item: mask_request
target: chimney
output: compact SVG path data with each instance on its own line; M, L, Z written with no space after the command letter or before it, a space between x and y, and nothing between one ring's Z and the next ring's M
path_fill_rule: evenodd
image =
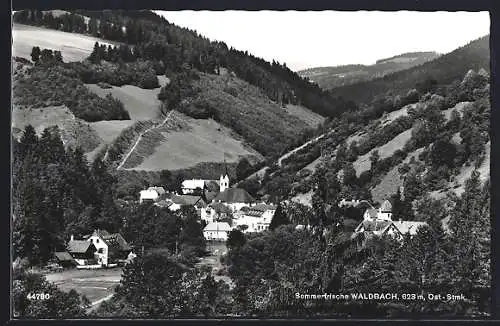
M73 233L72 235L71 233L70 240L71 241L75 240L74 239Z

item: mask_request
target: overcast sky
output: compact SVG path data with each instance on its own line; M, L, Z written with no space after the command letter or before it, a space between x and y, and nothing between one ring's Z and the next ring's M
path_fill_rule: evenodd
M350 64L373 64L376 60L407 52L420 51L435 51L441 53L447 53L473 40L489 33L490 21L488 12L376 12L302 11L156 11L171 23L194 30L209 39L223 41L228 45L240 50L246 50L255 55L270 61L274 59L281 63L285 62L290 69L295 70L321 66L332 66Z

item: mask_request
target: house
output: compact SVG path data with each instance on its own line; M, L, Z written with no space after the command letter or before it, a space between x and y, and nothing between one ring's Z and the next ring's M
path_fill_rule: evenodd
M413 236L417 233L418 229L422 227L427 225L427 223L426 222L414 221L405 221L399 220L401 221L393 221L392 225L390 225L396 229L392 232L392 233L396 234L396 230L398 231L401 236L407 234L411 236Z
M166 202L171 204L168 205L169 210L174 211L181 209L181 207L186 206L190 206L194 207L197 211L198 213L199 211L207 206L206 202L203 200L201 196L183 195L174 195L170 197L172 198L167 199Z
M229 177L227 173L223 176L223 175L220 176L219 185L220 188L219 189L220 192L224 192L225 190L229 188Z
M71 255L69 252L65 251L61 252L56 252L54 253L54 257L56 261L60 266L65 267L73 267L77 264L75 260Z
M139 200L141 204L145 201L151 201L156 202L160 197L166 193L163 187L149 187L148 189L140 191L140 198Z
M201 211L201 219L207 222L207 224L216 221L223 219L231 218L232 216L232 212L230 208L225 205L221 203L210 203L206 208L202 208Z
M119 233L111 234L105 230L95 230L92 235L88 236L87 242L93 244L97 250L95 254L96 260L99 265L107 266L113 263L120 262L118 261L126 260L128 256L132 249L131 247Z
M203 230L203 234L206 240L221 241L227 241L228 235L231 230L231 229L230 225L226 222L210 222Z
M182 194L192 194L198 192L196 191L202 192L205 187L205 182L207 181L200 179L192 179L190 180L184 180L181 185L181 188Z
M387 221L391 221L392 219L392 205L390 201L389 200L385 200L378 209L372 208L374 207L366 209L363 215L363 220L373 220L375 219Z
M398 240L402 240L405 235L409 233L410 237L415 235L420 227L427 225L427 222L409 221L390 221L384 220L377 219L373 220L365 220L360 223L356 228L353 233L352 238L358 237L361 233L367 238L373 236L377 236L379 237L387 235L392 237Z
M67 251L73 258L75 262L79 265L91 265L96 264L96 260L95 253L98 251L94 244L85 240L75 240L72 234L70 240L67 245Z
M222 203L230 208L233 212L237 211L246 206L250 206L255 203L255 199L245 190L240 188L228 188L218 194L213 200L213 202L217 203Z
M263 203L248 207L243 207L235 220L235 224L241 228L245 233L252 232L260 232L269 229L269 226L276 210L276 206ZM246 224L246 227L240 227Z

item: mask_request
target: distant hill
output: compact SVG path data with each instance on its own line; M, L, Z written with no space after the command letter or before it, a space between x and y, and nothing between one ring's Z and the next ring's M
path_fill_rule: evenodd
M433 60L418 66L386 75L372 80L334 88L329 93L335 97L342 97L347 100L351 100L357 103L368 103L374 98L379 95L384 95L389 92L395 95L402 95L407 93L409 89L416 87L417 83L422 83L426 80L436 80L437 86L446 85L458 80L462 79L469 69L473 69L477 71L482 68L489 71L490 63L489 34L471 42L447 54L441 56Z
M342 86L354 84L360 82L367 81L384 76L388 74L413 67L435 59L441 55L435 52L412 52L402 54L389 58L378 60L372 65L361 65L357 64L331 67L319 67L306 69L298 72L302 77L306 77L317 84L323 89L330 89Z

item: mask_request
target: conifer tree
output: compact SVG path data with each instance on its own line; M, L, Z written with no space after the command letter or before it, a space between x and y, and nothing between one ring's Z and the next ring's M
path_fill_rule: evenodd
M275 230L278 226L283 225L290 224L290 222L286 214L283 209L283 208L280 202L277 207L274 215L270 223L269 228L271 230Z

